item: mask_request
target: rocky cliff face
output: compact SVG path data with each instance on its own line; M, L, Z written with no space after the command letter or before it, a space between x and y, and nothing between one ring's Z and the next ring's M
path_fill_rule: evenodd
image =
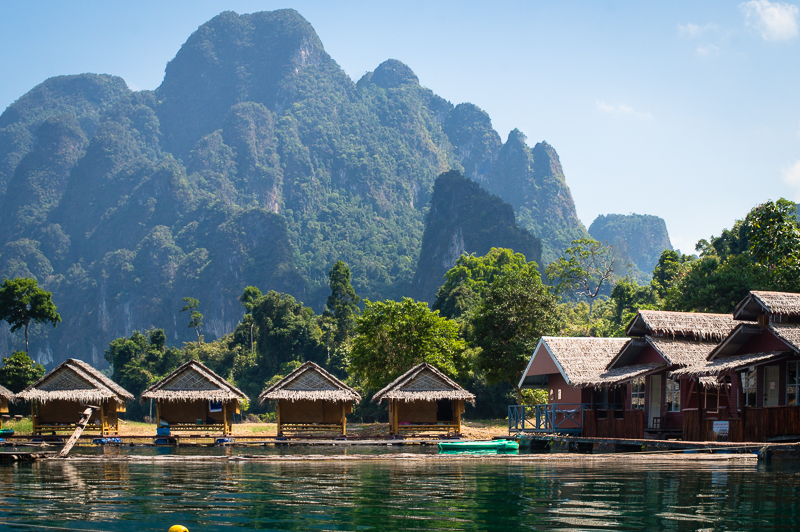
M539 260L538 242L514 227L513 216L542 241L542 261L552 260L572 238L584 234L554 150L543 142L529 149L522 134L514 130L503 145L487 114L472 104L453 105L422 86L410 67L390 59L354 84L328 54L311 26L293 9L247 15L225 12L198 28L168 65L162 85L155 91L131 92L120 78L87 74L49 79L16 101L0 117L0 276L34 276L53 294L64 321L57 329L36 327L32 343L34 356L46 364L74 356L100 365L108 341L137 329L164 327L174 344L191 338L187 317L178 313L185 295L200 299L208 340L230 331L244 312L236 299L247 285L287 292L320 311L327 295L327 271L337 259L349 263L358 294L373 299L402 296L413 289L429 295L442 279L440 270L460 253L504 244ZM498 242L473 225L463 209L431 205L431 224L452 230L449 247L433 253L436 270L423 266L423 232L435 178L450 169L465 173L472 181L455 181L448 186L453 194L477 199L476 183L514 206L497 208ZM20 342L0 326L0 351L7 352ZM442 212L459 218L448 223Z
M626 215L611 214L598 216L589 228L590 235L596 240L612 246L616 260L617 275L624 276L629 268L633 277L641 283L649 282L654 268L657 264L661 253L665 250L673 250L664 220L657 216L632 214Z
M517 225L512 205L491 194L474 182L465 178L458 171L450 171L439 176L435 182L421 247L420 256L411 289L412 296L418 299L433 302L445 274L462 254L467 253L483 256L493 247L509 248L524 255L528 261L541 262L541 242L531 234Z

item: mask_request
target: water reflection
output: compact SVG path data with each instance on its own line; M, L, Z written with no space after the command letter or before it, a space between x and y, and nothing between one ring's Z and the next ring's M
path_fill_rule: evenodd
M183 523L193 532L219 530L510 530L666 530L795 528L800 520L800 474L796 465L758 466L753 463L594 462L540 463L423 460L411 455L404 461L356 462L277 462L211 461L139 463L133 462L44 462L0 466L0 530L62 529L165 531L171 524Z

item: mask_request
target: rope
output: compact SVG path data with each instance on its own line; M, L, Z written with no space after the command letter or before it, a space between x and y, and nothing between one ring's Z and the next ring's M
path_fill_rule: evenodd
M0 525L18 527L23 527L32 528L38 530L52 530L74 532L75 528L70 528L59 526L50 526L37 524L19 523L14 522L0 521ZM105 532L104 530L98 529L81 528L82 531L87 532Z

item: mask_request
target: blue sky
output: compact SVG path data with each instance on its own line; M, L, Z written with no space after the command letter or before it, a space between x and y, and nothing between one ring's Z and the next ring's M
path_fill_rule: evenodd
M123 77L132 89L155 89L161 82L166 64L198 26L225 9L243 13L289 7L297 9L315 28L327 50L354 81L389 57L401 60L415 71L421 83L454 104L469 101L486 110L504 141L511 129L523 130L531 144L545 139L557 149L581 219L588 226L598 214L623 213L655 214L665 219L674 245L689 253L697 240L718 233L761 201L783 197L800 201L800 10L796 4L764 0L687 2L535 2L531 1L313 2L230 1L44 2L0 2L0 110L49 76L87 72L115 74Z

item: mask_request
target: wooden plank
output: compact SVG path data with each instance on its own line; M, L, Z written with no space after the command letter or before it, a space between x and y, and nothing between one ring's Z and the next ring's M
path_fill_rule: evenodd
M84 410L73 434L66 443L63 449L58 454L58 458L65 458L79 438L90 418L94 410L100 408L91 406Z

